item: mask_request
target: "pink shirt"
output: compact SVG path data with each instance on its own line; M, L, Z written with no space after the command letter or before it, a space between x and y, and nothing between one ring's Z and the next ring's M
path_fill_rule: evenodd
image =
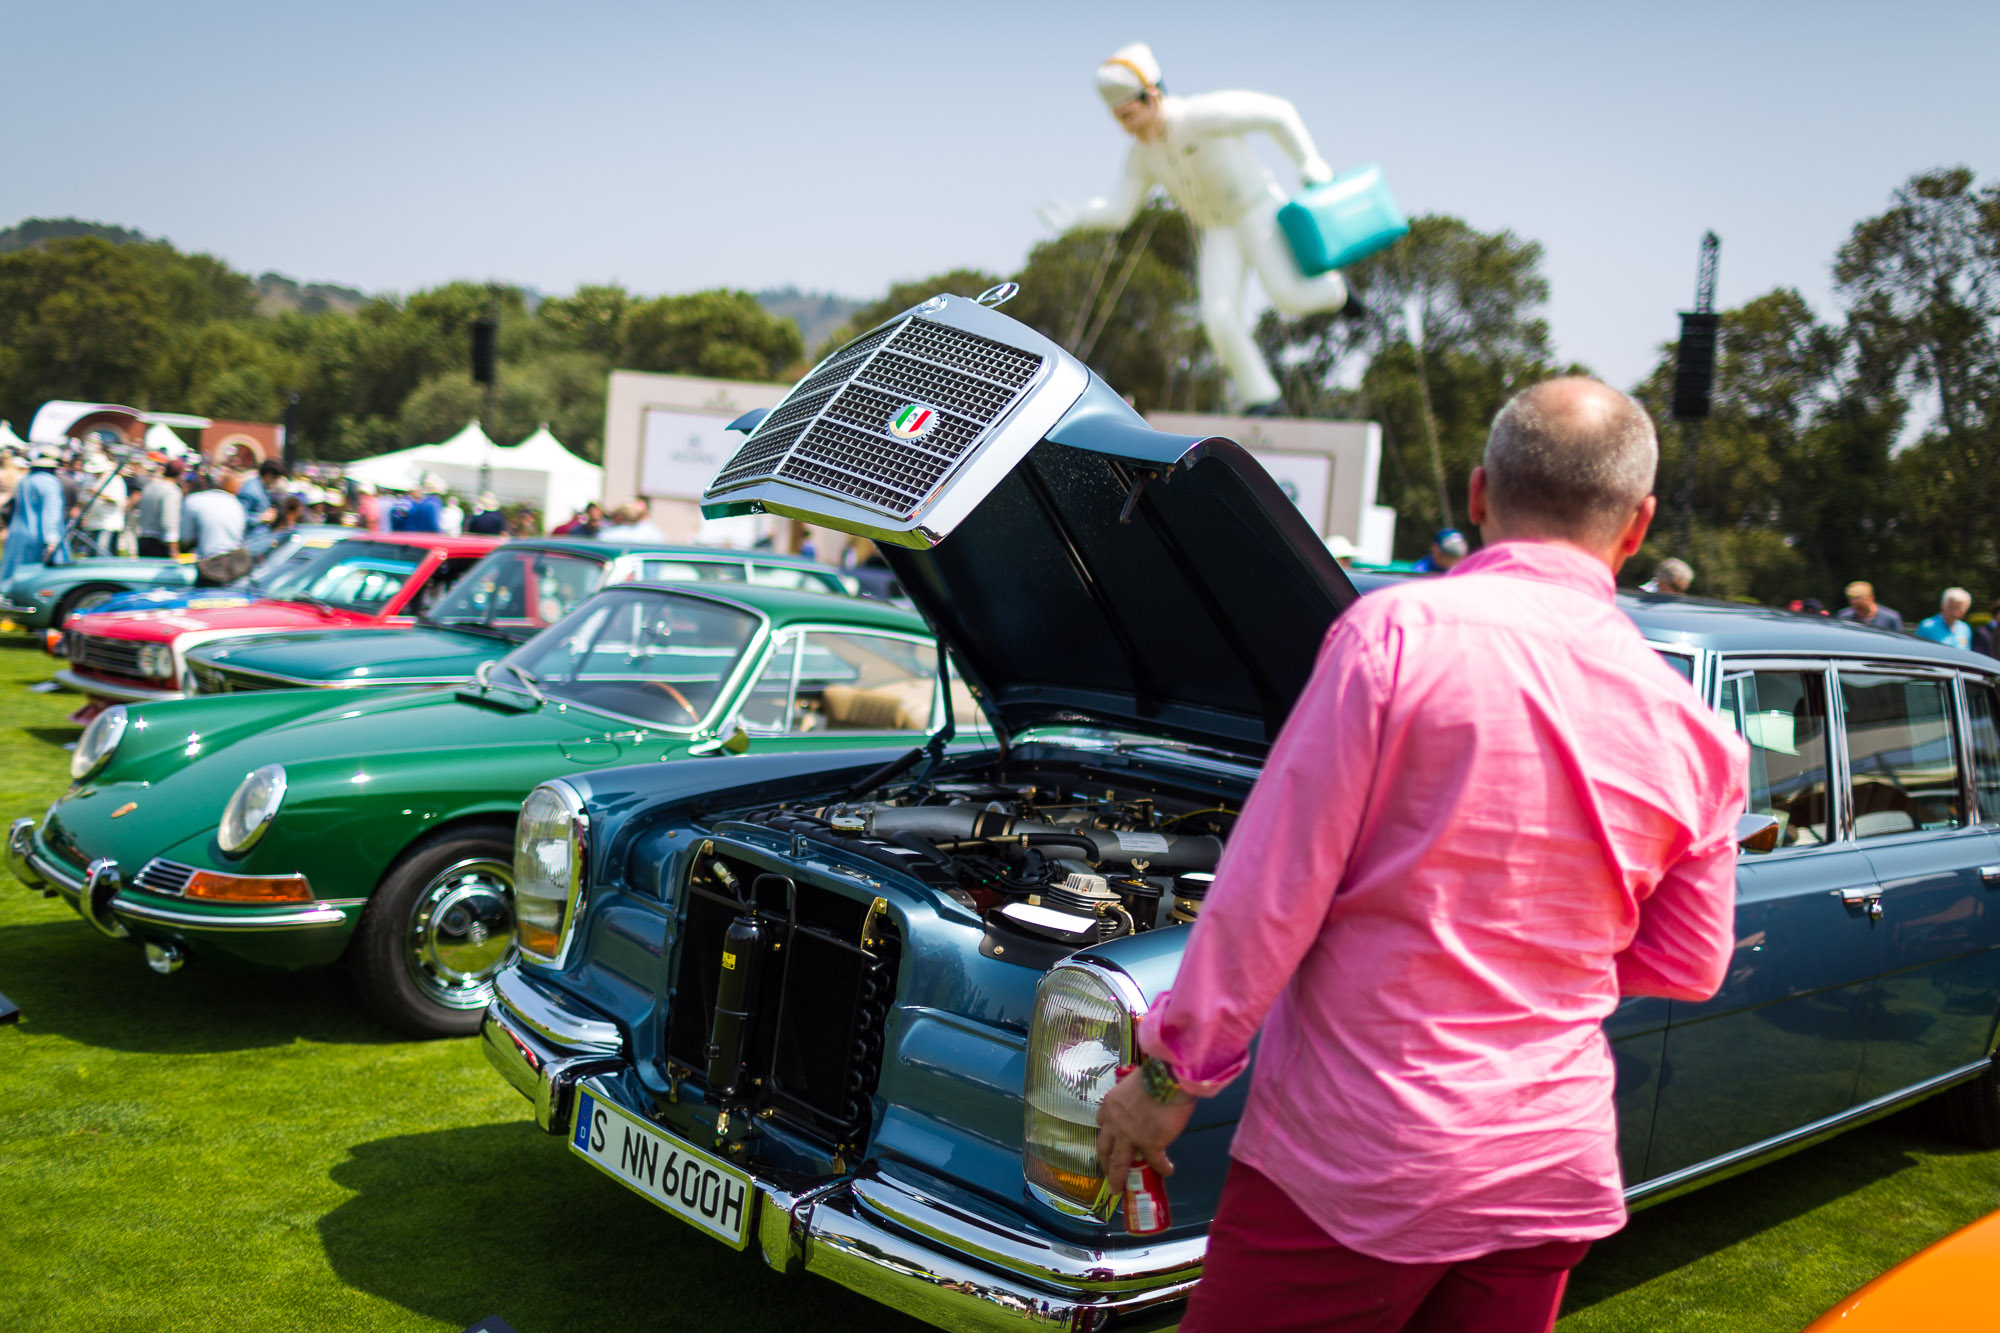
M1250 1039L1263 1028L1254 1077L1232 1155L1272 1179L1340 1244L1395 1262L1447 1262L1545 1241L1596 1239L1624 1224L1610 1052L1600 1025L1623 994L1704 1000L1720 986L1733 941L1734 821L1743 808L1747 752L1615 607L1613 580L1605 565L1569 547L1516 541L1482 549L1441 579L1417 581L1368 596L1340 616L1236 826L1172 989L1142 1022L1141 1046L1171 1063L1189 1090L1209 1096L1244 1070Z

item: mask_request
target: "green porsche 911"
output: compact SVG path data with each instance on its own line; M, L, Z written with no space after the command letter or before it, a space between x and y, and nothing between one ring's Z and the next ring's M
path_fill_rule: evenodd
M387 1021L418 1036L475 1032L495 974L515 949L511 834L523 798L539 781L606 764L672 760L729 765L735 752L910 745L944 721L935 643L915 613L867 600L741 585L725 592L629 583L603 591L456 690L282 690L113 707L92 721L73 754L73 786L37 821L21 818L9 831L9 863L23 883L66 898L104 934L140 945L155 971L173 972L186 960L257 969L293 969L346 962L364 999Z

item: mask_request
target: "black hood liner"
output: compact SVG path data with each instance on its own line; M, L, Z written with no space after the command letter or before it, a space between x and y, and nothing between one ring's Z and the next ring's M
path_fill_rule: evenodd
M1089 723L1169 736L1253 757L1266 753L1310 675L1328 626L1359 595L1316 534L1262 468L1238 444L1219 438L1201 442L1170 467L1042 440L944 541L928 551L884 546L881 553L1009 732L1044 723Z

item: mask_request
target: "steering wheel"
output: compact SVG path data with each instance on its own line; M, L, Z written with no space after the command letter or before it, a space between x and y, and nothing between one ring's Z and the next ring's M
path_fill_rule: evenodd
M673 702L686 713L691 721L699 722L701 715L691 704L682 692L669 682L661 681L645 681L644 685L660 690L670 697Z

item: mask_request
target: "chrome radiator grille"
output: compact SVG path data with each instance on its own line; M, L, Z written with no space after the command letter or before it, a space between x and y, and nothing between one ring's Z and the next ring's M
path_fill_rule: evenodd
M138 662L140 644L133 641L108 639L72 631L65 646L66 655L75 666L133 678L141 678Z
M915 316L848 344L808 377L764 420L711 484L711 493L768 479L782 479L819 489L901 517L911 516L976 442L1021 399L1045 361L1042 356ZM891 420L910 404L936 412L938 420L918 439L900 438L889 430Z
M134 878L133 886L157 893L175 895L181 895L196 872L196 867L155 858L145 864Z

